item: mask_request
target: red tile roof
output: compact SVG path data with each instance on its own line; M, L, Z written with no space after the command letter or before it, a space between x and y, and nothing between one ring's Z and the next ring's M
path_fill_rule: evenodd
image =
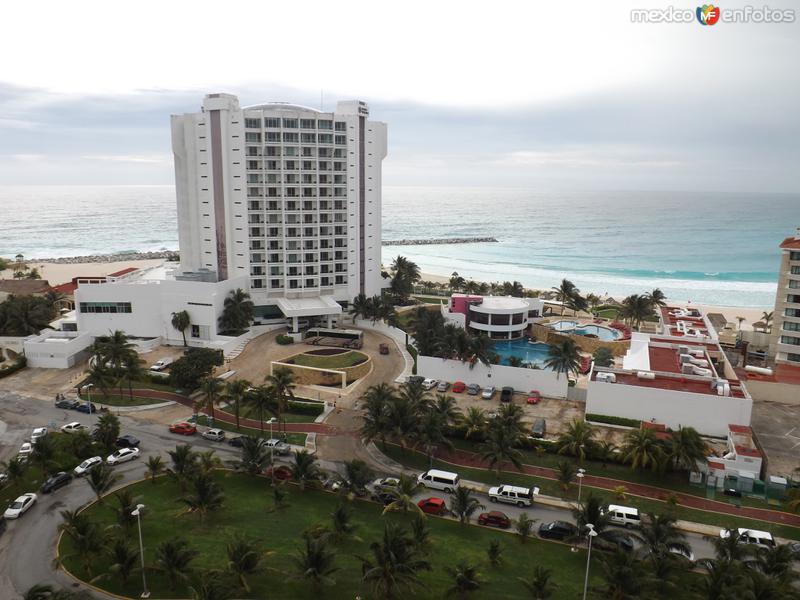
M108 277L119 277L130 273L138 270L138 268L134 267L128 267L116 272L109 274Z
M73 295L75 290L78 287L76 283L72 282L68 282L53 287L54 291L61 293L65 295Z
M800 249L800 238L794 236L787 238L781 243L779 247L783 249Z
M719 470L725 470L725 466L723 463L715 462L717 461L708 460L708 466L711 468Z

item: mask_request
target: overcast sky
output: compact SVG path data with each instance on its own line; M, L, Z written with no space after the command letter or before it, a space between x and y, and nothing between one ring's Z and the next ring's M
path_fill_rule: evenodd
M223 2L139 0L135 3L41 1L4 4L0 56L0 184L172 184L169 114L196 111L206 92L236 92L244 105L275 99L307 104L331 110L338 99L360 98L370 103L372 118L389 123L389 155L384 163L385 185L520 186L542 189L641 189L799 192L800 180L800 5L770 2L770 8L796 8L794 24L632 24L630 9L667 5L618 2L489 2L455 1ZM674 4L693 11L697 4Z

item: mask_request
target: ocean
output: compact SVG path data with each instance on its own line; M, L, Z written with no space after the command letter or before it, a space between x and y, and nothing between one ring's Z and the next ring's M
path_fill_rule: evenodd
M645 292L659 286L671 299L729 306L770 308L774 303L780 241L800 227L800 195L666 192L539 192L525 189L385 187L383 196L383 235L386 240L487 236L498 238L499 243L393 246L383 248L384 263L400 253L417 263L423 272L447 275L455 271L465 277L490 281L518 280L528 287L549 288L566 276L583 291L619 295ZM178 249L173 186L0 186L0 256L39 258Z

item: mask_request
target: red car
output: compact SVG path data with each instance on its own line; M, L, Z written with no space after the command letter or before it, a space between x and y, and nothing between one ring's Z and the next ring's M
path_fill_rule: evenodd
M453 385L452 390L455 393L463 393L466 389L466 385L464 382L460 381L456 381Z
M422 511L427 514L440 515L448 511L443 499L432 497L418 501L418 506Z
M498 511L482 512L478 518L478 524L486 526L491 526L506 529L511 526L511 521L505 513Z
M535 390L533 390L529 392L527 399L527 404L538 404L541 398L539 391Z
M181 422L177 423L174 423L169 426L169 432L184 435L193 435L197 433L196 427L192 424L185 422Z
M292 480L292 472L290 468L286 466L280 465L282 466L270 467L264 472L267 477L273 478L279 481L288 481Z

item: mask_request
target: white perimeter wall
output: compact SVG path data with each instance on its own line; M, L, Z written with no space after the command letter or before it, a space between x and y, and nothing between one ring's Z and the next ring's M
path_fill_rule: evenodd
M417 359L417 374L425 377L452 382L459 380L468 384L476 383L482 386L492 385L498 388L505 386L511 386L517 391L526 392L532 390L537 390L544 396L554 398L567 398L568 379L563 373L559 378L554 371L511 367L503 365L493 365L487 366L481 363L475 364L471 370L470 365L456 360L444 359L420 355Z
M728 433L728 424L750 425L752 400L745 398L724 397L628 385L590 381L588 385L586 413L616 416L647 421L652 419L673 429L683 426L691 426L703 434L726 437Z

